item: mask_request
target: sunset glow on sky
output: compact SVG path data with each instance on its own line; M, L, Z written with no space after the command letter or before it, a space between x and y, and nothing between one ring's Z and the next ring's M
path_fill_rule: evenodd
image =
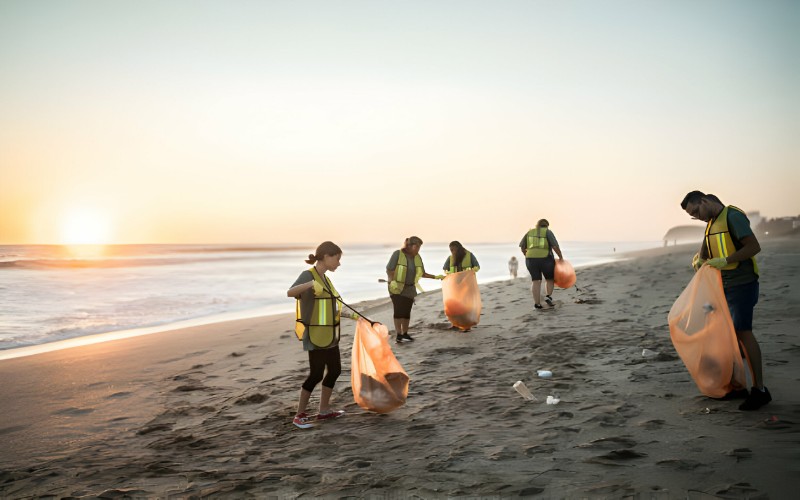
M330 2L250 1L36 2L6 0L0 8L0 243L171 243L398 242L414 233L427 241L514 242L539 218L548 218L560 240L659 240L671 226L692 223L678 205L686 192L695 188L716 194L724 201L768 217L800 215L800 150L797 139L800 123L800 3L788 1L597 1L553 1Z

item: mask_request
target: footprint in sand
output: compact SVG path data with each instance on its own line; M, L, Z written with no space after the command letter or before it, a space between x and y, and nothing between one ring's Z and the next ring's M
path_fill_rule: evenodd
M51 414L55 415L76 416L84 415L95 411L95 408L81 408L69 407L71 408L66 408L56 411Z

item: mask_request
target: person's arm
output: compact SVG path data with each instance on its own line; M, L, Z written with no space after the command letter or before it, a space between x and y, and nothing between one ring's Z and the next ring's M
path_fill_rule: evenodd
M558 256L559 260L563 260L563 256L560 249L557 239L552 231L548 230L546 234L548 242L553 250Z
M294 298L299 298L301 294L310 289L314 288L315 281L312 279L311 281L294 286L287 291L287 296Z
M759 243L755 235L751 235L745 237L740 240L743 245L739 250L730 255L726 259L728 263L741 262L751 258L760 252L761 248Z
M707 247L704 240L698 253L699 257L703 260L707 260L710 256L711 255L708 255Z
M322 293L322 286L315 281L311 272L309 271L303 271L292 286L287 292L288 297L299 299L302 294L310 289L315 289L315 293Z
M391 256L389 261L386 267L387 281L391 283L394 279L396 274L396 270L397 264L399 257L399 251L395 251Z

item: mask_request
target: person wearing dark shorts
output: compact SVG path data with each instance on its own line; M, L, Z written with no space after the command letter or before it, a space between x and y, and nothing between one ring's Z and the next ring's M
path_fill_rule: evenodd
M705 264L720 269L723 287L738 341L749 368L753 385L749 393L746 388L734 389L722 399L746 398L739 410L755 410L769 403L772 399L770 392L764 385L762 369L762 357L760 347L752 331L753 313L759 294L758 267L755 257L760 251L760 244L751 229L749 220L742 210L731 205L726 206L715 195L692 191L686 195L680 206L693 218L707 223L704 240L700 250L693 258L692 265L696 269Z
M314 254L310 254L305 262L314 266L302 272L287 292L287 296L297 299L295 332L303 344L303 349L308 352L309 366L309 374L301 386L297 413L293 419L293 425L303 429L313 427L314 422L338 418L344 415L344 410L331 410L330 401L334 385L341 373L341 358L339 346L340 332L340 320L344 304L326 272L334 272L339 268L342 251L334 242L326 241L319 245ZM314 419L306 412L311 394L320 381L322 386L318 413ZM350 310L349 317L355 320L358 314Z
M418 283L420 278L444 279L442 275L433 275L426 273L419 252L422 242L419 237L413 236L406 239L402 248L394 251L386 267L388 287L394 310L393 316L396 334L396 343L409 342L415 340L408 334L411 312L417 292Z
M538 310L545 308L541 303L541 282L543 276L546 284L546 290L545 301L550 308L554 306L552 295L554 288L554 278L555 266L554 251L558 256L560 261L564 259L554 234L549 228L549 222L545 219L540 219L535 228L529 230L521 240L519 246L525 258L525 263L532 280L531 290L534 301L534 308Z

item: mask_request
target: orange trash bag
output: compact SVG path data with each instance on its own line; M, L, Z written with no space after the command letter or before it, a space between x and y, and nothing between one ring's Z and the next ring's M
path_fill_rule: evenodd
M720 271L709 266L702 266L673 305L668 316L670 335L674 346L702 394L716 398L721 397L732 390L746 388L746 376L736 335L723 289Z
M447 275L443 280L442 289L442 294L445 314L452 325L464 331L468 330L479 323L482 304L475 271L468 270Z
M557 259L555 263L554 280L554 284L559 287L565 289L572 287L576 282L576 274L572 265L567 260Z
M388 413L404 404L408 395L409 377L395 357L388 342L389 334L386 326L379 323L372 324L360 317L357 321L352 351L351 366L351 383L355 402L363 409L380 413Z

